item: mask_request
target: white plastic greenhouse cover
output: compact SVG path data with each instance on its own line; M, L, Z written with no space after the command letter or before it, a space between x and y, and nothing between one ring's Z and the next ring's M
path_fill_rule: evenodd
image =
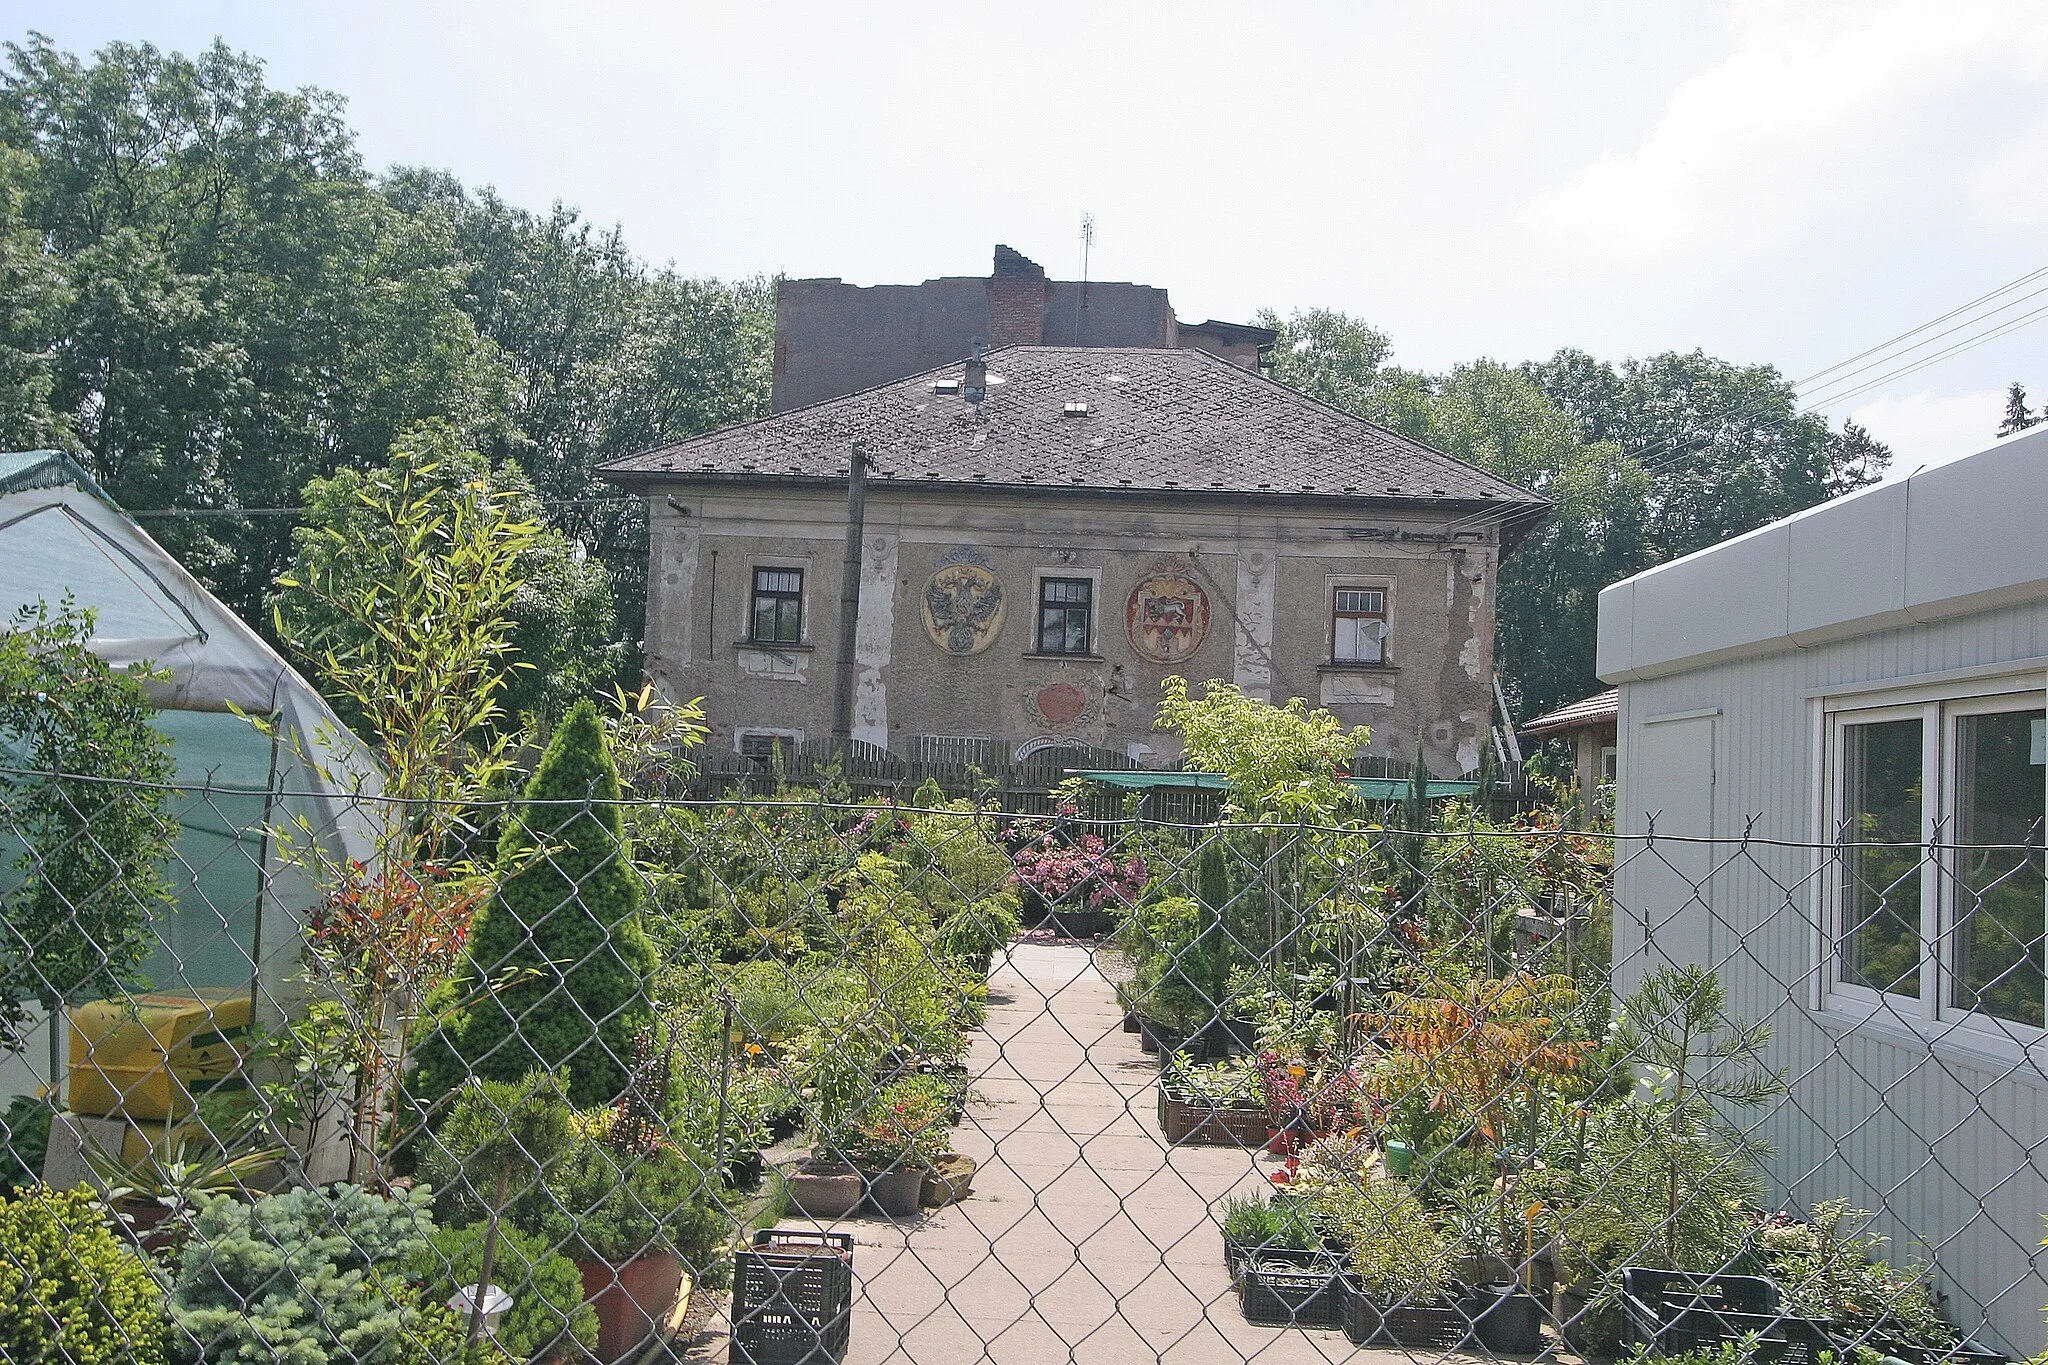
M96 613L93 652L115 665L148 660L170 675L149 688L161 731L172 739L182 793L176 800L182 840L175 870L179 908L158 925L159 950L144 969L158 990L257 985L258 1008L280 1001L298 957L300 926L316 895L311 880L283 861L269 829L311 830L328 858L372 859L375 847L354 795L378 795L382 777L365 749L308 683L127 515L69 457L48 452L0 453L0 610L11 621L17 608L44 600L54 609L67 593ZM230 707L275 721L276 744Z

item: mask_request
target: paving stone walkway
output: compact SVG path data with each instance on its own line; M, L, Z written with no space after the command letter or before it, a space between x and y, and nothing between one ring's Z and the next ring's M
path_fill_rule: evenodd
M984 1103L972 1108L955 1144L982 1163L969 1200L908 1223L858 1219L838 1226L856 1233L857 1292L848 1365L955 1365L982 1360L1008 1365L1126 1365L1157 1360L1193 1365L1408 1358L1400 1352L1358 1351L1339 1333L1256 1327L1243 1322L1224 1269L1213 1207L1232 1191L1265 1189L1267 1164L1242 1149L1164 1145L1154 1116L1156 1067L1122 1026L1112 990L1083 946L1027 944L1016 945L991 977L989 1017L969 1056Z

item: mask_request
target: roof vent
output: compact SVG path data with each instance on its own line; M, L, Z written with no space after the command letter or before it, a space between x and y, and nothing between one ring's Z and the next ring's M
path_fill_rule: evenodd
M931 386L933 392L941 394L958 394L961 389L961 380L953 378L943 378L933 382Z
M1064 404L1062 411L1062 416L1068 418L1088 417L1093 412L1091 407L1086 401L1069 401Z

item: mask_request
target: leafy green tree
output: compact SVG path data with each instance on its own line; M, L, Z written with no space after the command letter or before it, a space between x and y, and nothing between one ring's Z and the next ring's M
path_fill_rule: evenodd
M68 447L71 432L52 409L54 347L58 318L69 302L63 275L43 249L39 235L25 218L23 183L33 171L33 163L26 155L0 145L0 297L6 304L0 311L0 449L19 450Z
M554 1359L561 1347L572 1344L593 1353L598 1341L598 1320L595 1305L585 1300L581 1275L574 1261L556 1249L545 1237L507 1226L499 1228L498 1267L491 1277L512 1294L512 1306L482 1352L489 1361L505 1363ZM445 1303L463 1287L482 1283L482 1247L488 1233L482 1224L439 1227L430 1239L430 1250L414 1259L409 1271L426 1284L426 1299Z
M1729 1014L1725 990L1714 972L1698 966L1658 968L1623 1004L1613 1048L1633 1063L1650 1093L1601 1110L1589 1135L1582 1177L1588 1187L1575 1225L1577 1238L1596 1254L1603 1249L1619 1263L1644 1259L1673 1268L1700 1271L1720 1270L1736 1252L1750 1226L1748 1212L1761 1197L1764 1144L1728 1115L1756 1108L1786 1092L1783 1078L1767 1064L1772 1030Z
M383 773L382 800L368 805L376 856L361 863L333 861L309 829L280 828L278 844L324 891L323 905L309 926L307 959L320 991L341 1004L352 1099L349 1113L352 1177L378 1154L382 1108L404 1066L404 1041L427 996L455 969L468 925L489 883L468 848L473 808L506 778L511 737L502 704L515 663L513 610L526 584L519 563L543 532L512 509L514 493L494 487L471 455L470 477L450 487L440 460L465 458L443 425L415 431L397 449L390 467L373 475L339 477L320 492L333 516L298 532L302 572L278 579L276 633L313 666L339 709L370 743ZM338 735L297 742L303 759L318 766Z
M1245 695L1236 685L1217 680L1205 682L1201 698L1192 696L1185 678L1167 677L1153 727L1179 732L1190 769L1224 774L1232 782L1230 804L1244 816L1262 822L1331 819L1350 802L1342 773L1371 737L1365 728L1348 729L1330 712L1311 708L1298 696L1280 706Z
M176 849L177 827L166 809L175 770L168 741L150 724L153 713L140 684L159 675L141 665L115 670L88 649L94 617L67 596L54 613L45 602L19 610L0 640L0 743L23 750L26 772L0 775L0 810L25 847L13 863L21 878L0 903L0 1048L19 1050L27 1000L38 1002L51 1023L51 1076L56 1074L61 1011L68 1004L142 987L139 969L154 943L150 921L172 900L165 865Z
M185 508L214 513L293 506L306 479L377 459L407 422L438 415L477 435L504 426L508 376L454 299L463 276L446 220L401 215L372 190L333 94L280 91L265 84L260 63L216 44L193 59L137 44L111 43L88 64L34 35L8 47L8 69L0 80L0 140L29 157L22 212L61 278L50 367L50 407L89 470L129 509ZM215 515L165 520L159 535L250 620L290 548L287 518Z
M1853 422L1834 432L1818 414L1800 412L1792 385L1772 366L1738 366L1694 350L1611 364L1571 348L1516 368L1483 359L1433 376L1393 367L1389 339L1363 321L1329 309L1260 316L1279 333L1270 364L1273 377L1353 413L1497 473L1552 500L1556 510L1538 523L1503 528L1511 551L1502 568L1498 609L1500 669L1521 715L1531 716L1600 689L1593 668L1599 591L1623 578L1877 480L1889 462L1890 451Z
M516 461L530 471L553 524L584 543L613 573L618 621L630 629L645 613L645 504L598 479L595 468L609 459L767 413L771 379L773 288L762 278L733 283L687 278L670 269L652 270L630 252L619 229L600 230L561 203L542 215L507 205L489 188L470 191L444 172L400 168L383 183L385 196L407 213L441 215L451 224L468 271L458 295L478 332L504 356L515 380L509 401L515 428L482 449L497 462Z
M294 564L272 593L279 634L312 660L325 691L337 696L345 719L355 722L368 714L356 691L368 653L393 653L377 636L403 631L424 635L448 614L503 615L502 651L514 668L498 670L503 692L490 698L505 716L557 717L572 701L597 693L618 667L610 584L604 569L559 531L545 525L543 509L517 465L492 468L481 455L463 447L459 431L443 421L429 421L403 432L383 466L310 481L304 490L305 524L294 532ZM450 573L428 577L422 551L459 552L462 528L488 529L470 514L488 491L495 537L514 537L496 558L500 573L481 580L447 554ZM445 602L399 600L409 582L425 591L430 582Z
M486 1219L475 1284L481 1287L471 1306L466 1338L472 1346L480 1340L487 1290L492 1286L504 1212L514 1195L541 1186L547 1165L575 1143L574 1117L560 1089L559 1077L537 1071L514 1083L473 1080L461 1091L437 1142L454 1164L470 1196L483 1201ZM514 1294L524 1291L515 1281Z
M1587 442L1579 425L1523 373L1488 360L1459 366L1438 380L1420 438L1448 453L1485 468L1553 501L1553 512L1539 521L1507 528L1508 536L1519 539L1500 569L1498 610L1498 663L1527 716L1600 689L1593 668L1599 590L1654 562L1646 544L1643 511L1649 476L1611 442Z
M571 1100L582 1106L609 1102L625 1090L637 1040L654 1023L648 992L657 957L640 921L640 888L623 834L619 785L595 706L586 700L572 707L549 744L500 843L496 894L478 918L453 991L473 997L445 1014L438 1033L419 1050L421 1095L439 1094L466 1076L512 1081L537 1071L569 1068Z
M1612 441L1651 475L1644 532L1659 562L1689 554L1871 482L1881 475L1890 455L1866 434L1832 433L1822 415L1799 410L1794 386L1772 365L1736 365L1700 352L1669 352L1612 366L1566 349L1544 362L1527 364L1522 369L1563 409L1579 420L1588 441Z
M1420 440L1429 416L1430 381L1425 375L1391 366L1392 340L1365 322L1337 310L1319 309L1296 310L1283 319L1271 309L1260 312L1257 322L1279 333L1271 353L1271 377L1313 397Z

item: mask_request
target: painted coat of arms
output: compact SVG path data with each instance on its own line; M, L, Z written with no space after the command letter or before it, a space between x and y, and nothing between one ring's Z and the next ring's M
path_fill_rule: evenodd
M1157 664L1182 663L1196 652L1206 635L1211 610L1205 591L1186 574L1178 571L1156 573L1138 584L1129 597L1127 607L1127 628L1131 644L1139 655Z
M944 652L962 657L978 654L994 641L1000 631L1004 610L1004 593L990 558L983 551L962 547L941 556L921 595L923 619L928 635Z

